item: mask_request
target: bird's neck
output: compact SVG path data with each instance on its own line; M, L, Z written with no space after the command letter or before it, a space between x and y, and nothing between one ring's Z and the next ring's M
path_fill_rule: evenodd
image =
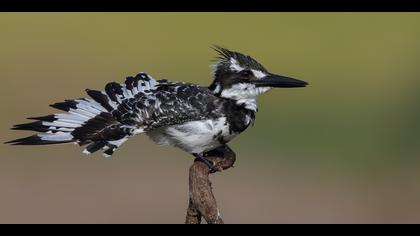
M241 106L245 107L244 108L252 111L255 112L257 111L257 103L256 98L248 98L244 99L234 100L236 101L236 105Z
M219 85L214 83L208 87L211 92L216 96L225 99L233 100L233 101L236 105L244 108L253 112L257 112L257 103L256 96L248 96L241 91L241 90L224 89Z

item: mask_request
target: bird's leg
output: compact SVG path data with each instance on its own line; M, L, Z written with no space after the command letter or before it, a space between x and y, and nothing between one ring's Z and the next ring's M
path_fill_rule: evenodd
M227 169L232 167L236 160L236 155L232 149L227 145L224 145L209 151L202 153L196 153L192 154L196 157L195 161L200 161L206 164L210 170L211 171L208 172L213 173ZM210 160L206 157L216 157L224 159L222 160L213 160L215 159Z
M207 159L204 155L204 153L195 153L193 154L196 158L195 161L200 161L206 164L210 170L210 173L213 173L217 171L215 168L215 166L214 162Z
M213 170L217 171L221 171L232 167L236 160L236 155L232 149L227 145L226 144L222 146L221 146L209 151L204 153L203 156L208 158L209 157L218 157L224 159L220 161L216 161Z

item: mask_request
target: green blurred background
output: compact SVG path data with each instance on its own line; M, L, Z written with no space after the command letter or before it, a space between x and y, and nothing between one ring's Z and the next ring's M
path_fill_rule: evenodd
M8 130L13 124L25 122L26 117L50 114L55 111L47 105L65 99L85 96L84 88L102 89L108 81L123 81L125 77L144 71L155 77L207 85L211 80L210 62L217 55L209 47L216 44L251 55L260 61L270 71L308 81L311 86L301 89L278 89L260 97L256 124L230 143L238 156L237 167L211 177L223 219L229 223L420 223L420 123L420 13L0 13L0 95L1 101L0 131L2 142L30 134L26 132ZM187 171L194 158L173 147L158 147L142 135L129 140L112 158L103 158L99 153L87 158L76 145L28 147L0 145L0 223L183 223L188 201Z

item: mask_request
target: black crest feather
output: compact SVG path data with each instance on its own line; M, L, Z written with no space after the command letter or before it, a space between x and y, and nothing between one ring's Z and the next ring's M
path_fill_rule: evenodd
M250 56L240 53L241 52L232 51L228 49L215 45L211 46L218 54L217 58L216 56L216 61L218 61L222 63L229 63L230 59L233 58L243 67L251 68L265 72L267 72L267 70L259 63L253 58Z

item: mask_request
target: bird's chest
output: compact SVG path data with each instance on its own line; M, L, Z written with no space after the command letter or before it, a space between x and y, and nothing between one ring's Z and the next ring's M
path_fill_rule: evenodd
M211 150L230 141L232 139L239 133L233 131L226 117L220 117L222 118L204 120L187 122L183 124L165 127L160 132L160 143L173 145L192 153L199 153Z

